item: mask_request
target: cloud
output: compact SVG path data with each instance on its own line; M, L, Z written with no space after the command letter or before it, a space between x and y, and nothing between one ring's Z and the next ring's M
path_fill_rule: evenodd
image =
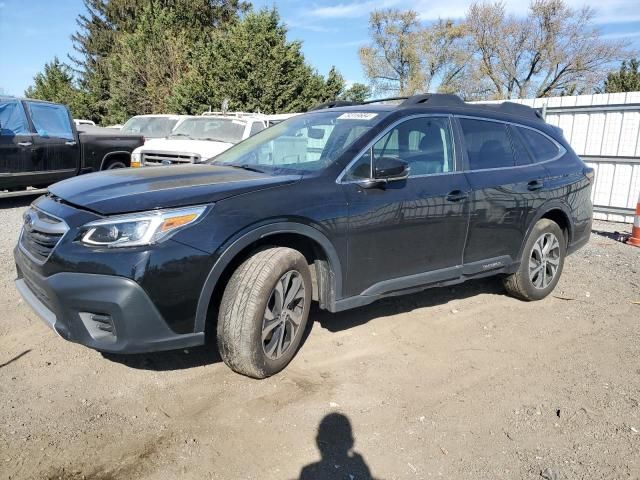
M368 39L359 39L361 40L348 41L331 43L327 43L326 46L329 47L344 48L355 47L359 47L364 45L370 42L370 40Z
M601 35L602 38L614 40L615 39L626 39L640 37L640 32L635 31L637 32L617 32L609 33Z
M375 9L395 7L402 9L410 8L418 12L420 19L424 21L431 21L440 18L463 18L473 0L448 0L444 2L435 2L431 0L415 0L410 4L397 0L355 0L353 1L344 1L326 6L314 5L306 15L320 19L336 19L366 17ZM592 7L596 13L594 20L598 24L640 21L640 11L638 7L638 0L573 0L565 0L568 5L575 9L580 8L586 5ZM528 12L529 3L521 0L505 0L504 3L507 11L512 14L520 16Z
M309 13L312 16L318 18L353 18L367 16L375 9L388 8L393 6L397 6L401 4L400 0L381 0L376 1L360 1L341 3L332 6L312 8Z

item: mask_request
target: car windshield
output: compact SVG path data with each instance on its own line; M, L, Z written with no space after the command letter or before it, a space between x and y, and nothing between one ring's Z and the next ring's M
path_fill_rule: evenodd
M232 118L201 117L188 119L182 123L171 133L170 138L183 138L195 140L204 140L222 142L235 144L241 141L246 127L246 121L240 119Z
M210 162L219 165L233 166L277 175L281 174L302 173L322 170L332 163L355 141L386 116L387 112L323 111L293 117L259 133L223 153Z
M147 138L162 138L168 136L179 120L175 118L161 117L133 117L124 124L121 130L128 133L140 134Z

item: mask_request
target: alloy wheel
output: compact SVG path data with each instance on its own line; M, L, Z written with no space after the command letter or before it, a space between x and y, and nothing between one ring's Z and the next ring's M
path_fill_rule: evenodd
M303 319L305 296L305 288L301 274L295 270L289 270L277 281L268 301L265 309L262 326L262 345L265 355L272 360L276 360L286 353L293 343Z
M532 283L535 288L542 289L546 288L554 279L557 273L560 262L560 244L556 236L552 233L544 233L535 242L532 249L529 261L529 276Z

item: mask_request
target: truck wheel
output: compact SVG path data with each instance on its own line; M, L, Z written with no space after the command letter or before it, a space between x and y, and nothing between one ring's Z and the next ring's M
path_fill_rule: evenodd
M127 168L127 166L124 161L116 159L107 162L103 170L108 170L122 168Z
M566 244L564 235L558 224L548 219L541 219L534 226L523 249L520 266L516 272L504 279L504 285L509 295L523 300L530 301L543 299L554 289L560 279L566 254Z
M305 258L299 251L282 247L273 247L259 251L242 263L232 275L225 289L220 306L217 327L217 344L223 360L234 371L255 378L265 378L281 371L293 358L299 347L305 330L310 308L312 284L310 272Z

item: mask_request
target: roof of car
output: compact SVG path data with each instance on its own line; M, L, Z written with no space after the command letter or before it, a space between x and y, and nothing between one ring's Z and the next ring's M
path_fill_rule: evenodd
M151 118L185 118L190 117L190 115L172 114L143 114L139 115L136 115L130 118L138 118L142 117Z
M29 101L49 104L60 105L60 103L48 101L47 100L35 99L23 97L19 97L8 95L0 95L0 101L6 101L10 100L17 101Z
M511 102L506 102L495 104L488 104L466 103L459 96L447 94L422 94L409 97L396 97L385 99L378 99L359 103L343 101L337 101L327 102L316 107L311 111L318 111L328 109L340 111L349 111L388 112L412 109L429 109L441 111L445 110L460 114L468 113L478 115L488 114L495 117L503 117L509 119L522 119L530 121L545 123L539 111L525 105Z

